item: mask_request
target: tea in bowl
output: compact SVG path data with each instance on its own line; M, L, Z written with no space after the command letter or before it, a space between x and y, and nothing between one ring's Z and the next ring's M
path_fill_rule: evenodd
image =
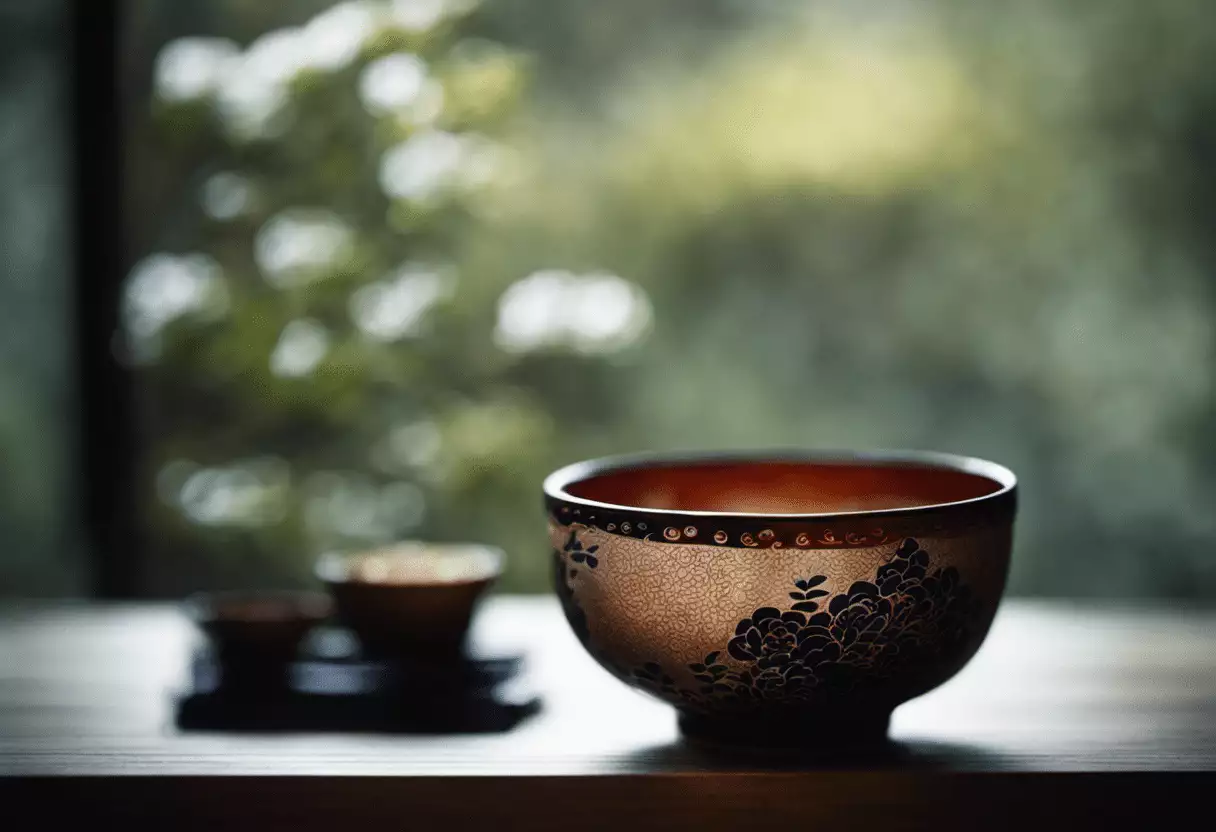
M892 709L948 680L974 655L988 631L1006 582L1016 504L1016 479L1006 467L977 459L927 452L839 453L753 455L636 456L584 462L559 469L544 481L556 588L567 619L590 654L616 677L677 707L685 735L732 746L795 747L868 743L885 737Z
M355 633L367 657L438 663L457 661L463 657L463 649L476 603L502 571L503 555L499 549L478 544L440 544L409 542L361 554L324 556L317 566L317 573L334 599L337 617Z

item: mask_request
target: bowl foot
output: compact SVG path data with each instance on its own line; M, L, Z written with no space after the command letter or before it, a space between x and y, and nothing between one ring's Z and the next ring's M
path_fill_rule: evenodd
M709 717L682 712L679 717L679 728L684 737L698 746L728 750L748 749L801 751L863 749L886 746L891 711L865 713L831 714L821 716L791 715L787 718L732 716Z

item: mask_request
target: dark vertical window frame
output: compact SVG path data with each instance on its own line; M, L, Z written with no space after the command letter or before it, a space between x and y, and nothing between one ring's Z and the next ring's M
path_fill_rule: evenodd
M122 285L129 263L123 215L124 176L119 51L121 0L74 0L71 5L72 63L71 113L74 198L73 224L76 355L79 382L81 486L93 591L98 598L130 598L140 595L141 553L136 524L136 452L132 378L115 353Z

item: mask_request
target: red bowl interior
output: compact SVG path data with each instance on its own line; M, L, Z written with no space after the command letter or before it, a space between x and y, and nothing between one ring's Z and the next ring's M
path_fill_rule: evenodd
M703 511L729 513L810 514L888 510L955 503L987 496L1005 489L1007 485L991 477L930 463L885 463L864 461L719 461L666 463L608 470L567 484L563 490L571 496L616 506L679 511Z

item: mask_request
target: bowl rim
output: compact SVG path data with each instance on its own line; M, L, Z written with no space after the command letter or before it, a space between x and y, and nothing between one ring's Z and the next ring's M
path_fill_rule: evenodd
M555 470L544 479L542 486L547 501L658 518L706 517L711 518L738 518L771 521L816 522L856 519L926 515L956 508L964 508L1013 498L1017 488L1017 476L1004 465L977 457L927 450L768 449L761 450L646 452L606 456L572 463ZM810 463L939 469L975 475L991 480L1001 486L995 491L969 499L922 505L851 511L794 513L748 512L653 508L593 500L571 494L567 488L574 483L606 474L657 467L709 465L721 463Z
M274 588L270 589L229 589L194 592L180 602L186 615L198 625L215 623L232 622L248 626L280 625L287 622L310 621L323 621L332 615L332 600L326 592L309 589ZM248 617L225 614L224 610L229 605L252 604L274 604L283 614L274 616Z
M502 577L507 557L501 547L476 541L444 541L402 540L375 547L323 553L313 564L313 575L327 587L341 587L350 586L382 588L388 590L425 589L490 584ZM349 569L352 560L364 557L379 557L408 556L426 551L437 553L441 558L455 556L460 550L473 551L486 558L488 566L484 573L473 578L453 580L449 579L432 579L402 582L384 582L352 578Z

